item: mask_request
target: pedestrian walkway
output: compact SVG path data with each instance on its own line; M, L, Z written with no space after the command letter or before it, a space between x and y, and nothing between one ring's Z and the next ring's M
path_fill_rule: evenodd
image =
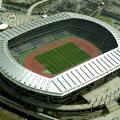
M105 104L110 102L114 99L115 99L120 96L120 84L119 80L120 82L120 77L117 77L111 80L106 83L105 83L101 86L97 88L92 90L88 93L82 96L84 97L84 98L92 104L94 105Z
M110 103L106 104L106 106L108 109L110 113L104 116L99 118L99 116L96 118L90 119L93 120L120 120L120 105L114 100L113 99Z
M118 111L115 111L111 113L108 114L108 115L101 117L94 118L90 120L120 120L120 110L116 110Z
M117 110L120 110L120 107L118 103L114 100L114 101L111 102L106 105L109 111L109 112L113 112Z
M32 12L34 8L43 3L47 2L49 0L41 0L43 1L39 1L32 5L28 10L27 15L31 15Z
M35 16L37 15L31 16L32 15L28 16L24 14L20 14L11 12L4 12L6 13L2 13L0 14L0 18L3 23L7 23L11 29L11 27L13 27L20 26L18 25L24 24L31 21L32 20L38 19L41 17L39 16Z

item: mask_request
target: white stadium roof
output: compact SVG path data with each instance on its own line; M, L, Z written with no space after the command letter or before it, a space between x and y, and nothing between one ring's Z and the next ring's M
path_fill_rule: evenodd
M3 30L8 28L8 24L4 23L3 23L1 24L0 25L0 30Z
M72 13L68 13L64 12L56 15L41 19L33 21L24 25L8 30L5 31L0 33L0 72L13 82L27 89L41 93L49 95L58 96L63 96L69 93L79 89L103 77L120 68L120 32L115 29L111 26L107 24L106 23L91 17L83 15ZM115 37L118 44L118 47L97 57L77 66L67 71L52 78L48 78L37 74L30 71L19 64L17 62L12 56L9 51L8 48L8 40L12 40L15 37L26 32L38 27L43 26L50 23L67 19L71 19L72 18L83 19L90 21L92 21L104 27Z

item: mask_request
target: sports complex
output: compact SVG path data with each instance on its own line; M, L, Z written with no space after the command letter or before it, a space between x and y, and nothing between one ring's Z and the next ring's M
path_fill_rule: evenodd
M16 55L15 53L15 58L17 59L20 64L32 71L41 75L48 77L52 77L63 72L84 62L99 55L100 53L99 49L94 45L86 40L83 40L83 39L73 35L70 33L65 31L58 33L57 33L56 32L57 37L51 36L54 38L53 41L47 43L40 46L39 45L39 41L34 45L37 45L37 48L36 46L32 48L32 44L31 47L29 47L33 49L28 49L25 51L19 53L21 54ZM45 38L49 40L49 35L48 38ZM21 50L21 46L19 46L20 48ZM53 34L48 33L51 35ZM14 49L13 53L15 51ZM39 40L39 35L38 38ZM49 58L49 62L48 60Z
M92 108L89 103L82 95L88 92L93 88L105 83L105 82L110 80L119 75L120 61L120 35L118 31L111 26L101 21L91 17L73 13L69 13L66 12L58 14L46 18L35 20L15 28L11 29L5 31L0 33L0 88L4 93L1 92L2 98L6 99L12 104L19 107L24 109L33 111L37 113L40 112L41 119L52 119L57 116L59 118L65 114L77 114L81 113L85 111L91 111L105 109L105 105L101 104ZM86 106L82 108L76 108L72 109L71 104L77 103L74 101L78 101L79 104L86 104ZM62 105L68 105L65 107ZM50 114L52 117L49 117ZM49 116L45 116L45 114Z

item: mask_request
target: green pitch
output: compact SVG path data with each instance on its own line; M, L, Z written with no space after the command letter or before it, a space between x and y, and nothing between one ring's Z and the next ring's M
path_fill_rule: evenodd
M46 69L50 71L53 74L57 74L62 72L75 66L76 65L81 63L91 58L90 57L86 52L85 52L76 46L76 45L72 43L68 43L64 45L57 48L51 50L45 53L40 54L34 58L38 59L36 60L38 61L44 65Z

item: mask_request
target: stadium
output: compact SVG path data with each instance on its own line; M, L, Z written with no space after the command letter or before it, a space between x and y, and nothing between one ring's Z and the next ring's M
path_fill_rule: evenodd
M101 21L91 17L73 13L69 13L65 12L63 13L57 14L46 18L35 20L15 28L4 31L0 33L0 83L1 97L12 103L12 104L16 106L23 107L26 109L45 114L55 117L56 113L59 117L62 114L69 114L74 111L80 113L80 109L81 110L91 111L91 107L87 106L83 108L77 108L73 110L69 105L74 103L80 97L79 103L82 104L84 103L87 104L90 102L85 100L82 96L82 94L88 92L94 87L107 81L119 75L120 61L120 35L118 31L111 26ZM101 109L105 107L104 104L100 106L96 106L97 109ZM62 105L68 105L69 109L63 107L59 107ZM41 115L44 119L46 117Z

